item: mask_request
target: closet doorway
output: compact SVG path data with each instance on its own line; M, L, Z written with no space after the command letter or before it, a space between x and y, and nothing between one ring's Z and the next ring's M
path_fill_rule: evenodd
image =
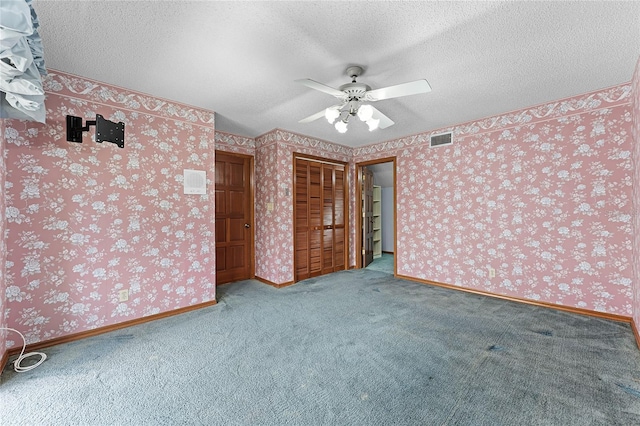
M395 254L396 250L396 231L395 227L396 203L396 157L390 157L356 164L357 183L356 188L356 212L358 236L356 243L357 252L356 261L356 268L369 268L395 274L396 270Z
M294 265L296 282L308 278L346 269L348 253L347 218L347 209L346 196L348 185L345 163L294 154Z

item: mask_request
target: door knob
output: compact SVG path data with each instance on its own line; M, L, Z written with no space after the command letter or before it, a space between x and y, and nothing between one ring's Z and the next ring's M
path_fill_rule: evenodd
M250 225L247 223L245 223L244 226L246 228L250 228Z

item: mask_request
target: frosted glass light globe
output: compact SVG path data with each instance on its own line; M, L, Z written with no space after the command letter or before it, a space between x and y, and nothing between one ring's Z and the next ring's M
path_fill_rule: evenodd
M372 118L373 113L373 109L371 105L362 105L358 110L357 114L360 120L364 122L366 122Z
M378 119L369 119L366 123L369 127L369 131L372 131L378 128L380 120Z
M347 123L346 123L342 121L338 121L335 125L336 130L341 133L345 133L347 130Z
M329 123L333 124L340 114L340 113L337 109L333 108L327 108L325 111L325 117Z

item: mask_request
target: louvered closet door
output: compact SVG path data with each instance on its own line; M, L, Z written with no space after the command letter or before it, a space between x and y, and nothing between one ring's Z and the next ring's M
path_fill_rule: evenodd
M344 269L345 265L345 188L344 166L340 165L324 163L307 159L295 158L295 261L296 281Z

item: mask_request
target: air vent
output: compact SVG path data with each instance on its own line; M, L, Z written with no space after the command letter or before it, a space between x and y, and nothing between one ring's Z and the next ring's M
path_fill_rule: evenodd
M449 133L445 133L436 135L432 135L430 141L430 147L434 147L452 144L453 140L452 139L452 132L447 132Z
M183 176L184 194L206 194L206 171L200 170L195 170L183 169Z

